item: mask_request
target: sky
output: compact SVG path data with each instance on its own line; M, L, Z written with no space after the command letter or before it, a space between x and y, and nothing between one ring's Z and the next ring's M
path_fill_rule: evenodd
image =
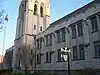
M6 25L7 25L6 32L5 40L4 49L4 54L6 50L7 49L14 45L14 42L16 30L16 26L17 22L18 12L20 1L21 0L0 0L0 10L1 8L4 9L6 15L7 13L8 15L8 19L9 19L7 23L3 24ZM59 19L64 16L74 11L79 8L80 8L85 5L94 0L50 0L50 7L51 21L50 21L51 23L57 20L58 19ZM3 46L4 32L0 32L0 55L2 55Z

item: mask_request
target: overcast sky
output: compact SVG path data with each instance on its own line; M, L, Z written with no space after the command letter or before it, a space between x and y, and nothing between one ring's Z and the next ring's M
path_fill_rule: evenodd
M0 9L3 8L4 9L6 13L5 14L9 13L8 14L8 16L9 20L7 24L6 22L7 28L7 30L5 42L5 50L12 46L14 43L16 29L16 25L18 13L19 3L20 5L20 0L0 0L1 1L3 2L0 2L0 6L3 6L1 7L0 8ZM79 8L83 6L92 1L94 0L50 0L50 5L51 9L50 7L51 13L51 23L60 18L66 15ZM2 48L3 44L4 32L0 32L0 56L2 53Z

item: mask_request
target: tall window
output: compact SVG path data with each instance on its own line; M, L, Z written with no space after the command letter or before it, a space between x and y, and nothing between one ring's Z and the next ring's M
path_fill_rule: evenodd
M58 62L65 62L64 58L61 57L61 49L60 49L57 51L58 55Z
M25 7L24 11L26 11L27 1L25 1L25 6L23 7Z
M43 7L41 5L40 10L40 14L42 18L43 16Z
M46 63L51 63L51 52L46 52Z
M61 31L62 36L61 34L62 39L62 42L66 41L65 40L66 33L65 28L62 28Z
M40 31L42 31L42 26L40 26Z
M79 47L80 59L84 60L84 44L80 44Z
M92 29L92 33L93 32L99 31L98 30L97 18L96 16L95 16L91 18Z
M76 26L74 25L71 26L72 32L72 39L76 38Z
M94 41L94 45L95 53L95 57L100 57L100 41L96 41L95 43Z
M40 46L40 50L42 47L42 38L38 39L40 40L40 45L39 43Z
M77 60L78 58L77 47L78 46L73 46L73 60Z
M37 15L37 5L35 3L34 8L34 15Z
M48 46L48 35L45 36L46 42L46 46Z
M49 34L49 45L52 45L52 34Z
M99 25L100 23L100 15L98 16L99 18Z
M37 64L41 64L41 55L39 53L37 56Z
M37 49L39 49L39 39L37 39L36 43L37 41Z
M36 25L34 25L34 30L36 30Z
M83 36L83 28L82 21L79 21L81 22L77 23L78 34L79 38L81 36Z
M58 30L56 31L57 39L57 43L60 43L61 40L60 35L60 31Z

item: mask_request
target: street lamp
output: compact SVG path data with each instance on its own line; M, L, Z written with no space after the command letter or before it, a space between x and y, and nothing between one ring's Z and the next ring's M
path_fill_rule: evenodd
M70 75L70 65L69 58L71 51L69 48L65 47L65 49L61 48L61 57L64 58L65 61L68 62L68 75Z

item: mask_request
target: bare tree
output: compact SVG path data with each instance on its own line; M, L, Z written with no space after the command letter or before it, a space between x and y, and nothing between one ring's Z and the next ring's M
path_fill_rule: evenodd
M32 50L30 46L31 45L25 45L24 43L21 47L20 56L21 63L24 67L25 71L28 71L30 63L30 60L32 55L31 54L31 50Z

